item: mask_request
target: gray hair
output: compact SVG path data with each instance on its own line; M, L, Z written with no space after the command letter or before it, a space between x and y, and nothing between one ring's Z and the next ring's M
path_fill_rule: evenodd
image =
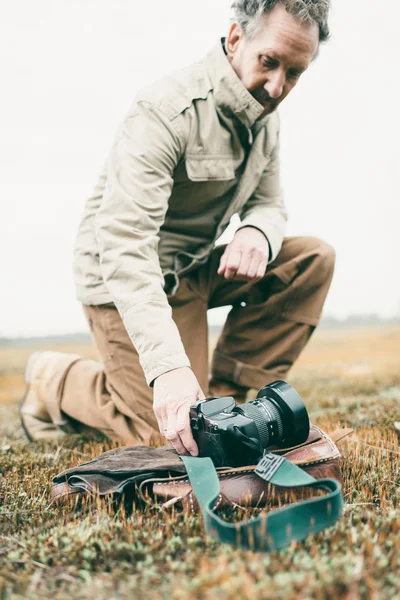
M330 0L235 0L232 6L234 13L234 19L240 26L247 38L252 38L259 30L262 16L271 11L277 4L281 3L285 5L286 11L305 23L310 23L315 22L319 28L319 38L320 42L326 41L329 36L329 28L327 20L330 7Z

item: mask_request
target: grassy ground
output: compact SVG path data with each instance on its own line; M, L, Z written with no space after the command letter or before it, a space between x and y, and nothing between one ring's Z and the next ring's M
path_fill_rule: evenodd
M66 467L87 460L112 446L107 442L83 440L72 435L59 445L50 443L30 444L24 440L18 417L18 402L23 393L23 365L32 348L0 348L0 599L37 598L169 598L178 600L204 598L354 599L358 598L385 599L400 598L400 452L398 435L394 423L400 421L400 328L373 328L357 331L321 331L316 334L292 374L290 381L304 397L314 422L327 430L343 425L354 427L357 433L342 444L344 482L345 514L337 526L279 553L257 554L216 544L205 537L200 518L178 514L166 515L154 509L128 514L98 500L77 512L66 506L52 507L49 497L52 477ZM95 354L93 348L88 345L72 349L90 357Z

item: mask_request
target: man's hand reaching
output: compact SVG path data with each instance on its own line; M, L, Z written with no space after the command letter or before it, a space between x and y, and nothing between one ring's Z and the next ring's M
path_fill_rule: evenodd
M231 243L227 245L224 253L221 258L218 274L223 276L229 280L238 280L257 281L263 279L268 264L269 256L269 244L263 233L256 228L248 226L238 230L235 235Z
M179 454L190 454L194 456L198 456L198 449L191 431L189 415L190 406L201 400L206 399L193 372L189 367L183 367L168 372L156 378L154 382L154 411L162 434L168 439Z

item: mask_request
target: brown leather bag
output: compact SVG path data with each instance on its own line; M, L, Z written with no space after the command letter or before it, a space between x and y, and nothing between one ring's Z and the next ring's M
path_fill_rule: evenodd
M281 488L268 484L254 472L256 465L250 465L245 467L235 468L217 468L221 489L221 493L214 508L229 506L255 507L259 508L304 499L316 491ZM312 424L307 442L291 448L272 451L283 456L304 470L316 479L332 478L342 483L340 464L340 453L335 443L353 432L353 429L340 429L328 434ZM162 502L163 507L167 508L179 504L189 512L197 512L199 508L187 475L177 477L157 478L145 480L139 485L138 494L143 500Z
M171 447L153 448L136 446L118 448L105 453L89 462L67 470L53 479L53 500L58 501L71 497L95 495L124 495L125 498L146 503L162 503L163 507L180 506L189 511L197 511L198 507L182 461ZM254 473L255 465L238 468L217 468L221 486L221 493L214 508L235 505L250 507L262 507L305 498L306 491L281 489L267 483ZM277 454L282 455L317 479L332 478L341 482L340 453L335 443L352 433L353 429L340 429L328 434L312 424L307 441L299 446L282 450L273 450Z

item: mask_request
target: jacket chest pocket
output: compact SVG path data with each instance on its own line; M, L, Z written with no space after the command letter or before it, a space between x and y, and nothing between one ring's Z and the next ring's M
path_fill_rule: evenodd
M185 160L185 166L188 179L194 182L232 181L235 180L235 173L233 161L230 157L225 158L208 156L208 157L203 156L199 157L197 156L191 157L187 156Z

